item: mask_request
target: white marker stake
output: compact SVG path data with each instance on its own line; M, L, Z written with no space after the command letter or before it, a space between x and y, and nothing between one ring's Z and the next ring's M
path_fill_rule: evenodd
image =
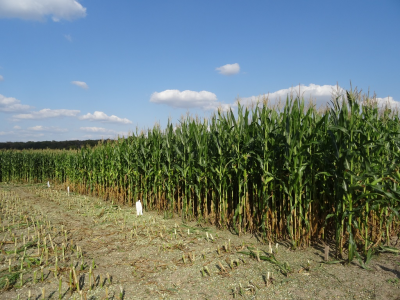
M142 210L142 205L140 199L136 202L136 206L137 216L142 215L143 215Z
M50 188L50 184L48 180L47 184L48 188Z
M67 193L69 197L69 185L67 188Z

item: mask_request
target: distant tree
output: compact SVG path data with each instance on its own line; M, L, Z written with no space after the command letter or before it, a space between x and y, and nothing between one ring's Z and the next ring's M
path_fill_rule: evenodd
M17 150L32 149L36 150L43 149L60 149L60 150L64 149L69 150L67 149L75 150L79 149L83 147L93 147L97 145L102 140L78 140L60 141L56 141L40 141L36 142L32 141L24 142L0 142L0 150L13 149Z

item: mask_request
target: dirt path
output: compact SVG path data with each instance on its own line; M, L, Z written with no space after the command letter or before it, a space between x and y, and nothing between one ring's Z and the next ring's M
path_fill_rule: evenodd
M0 299L28 299L29 292L32 299L41 299L43 292L46 299L106 299L221 299L241 298L246 299L400 299L400 262L398 254L385 253L374 257L366 270L356 264L323 264L323 248L318 246L292 252L283 242L277 247L272 244L273 256L268 245L260 242L253 236L248 234L239 238L227 231L222 231L192 223L183 225L178 218L166 220L155 212L144 212L143 216L137 218L135 209L131 207L120 207L95 198L78 195L67 196L66 192L40 185L20 185L0 184L1 223L0 228Z

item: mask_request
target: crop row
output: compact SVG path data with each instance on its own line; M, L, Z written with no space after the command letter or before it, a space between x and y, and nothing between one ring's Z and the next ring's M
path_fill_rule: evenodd
M142 199L145 210L158 209L168 218L178 213L184 220L208 221L218 226L231 228L239 234L248 231L259 233L267 240L290 239L294 247L308 244L315 238L334 238L338 255L343 255L346 247L349 261L360 254L366 255L369 250L383 241L389 243L391 235L397 232L399 200L398 184L400 179L399 166L400 124L397 112L388 108L380 108L373 99L369 99L354 90L334 99L328 110L319 111L299 98L288 98L283 108L269 107L267 99L250 109L239 105L237 113L220 111L208 119L186 117L175 127L170 122L163 131L157 124L153 128L116 141L101 143L97 146L76 151L0 151L0 181L45 182L49 180L80 193L93 195L131 205L138 199Z

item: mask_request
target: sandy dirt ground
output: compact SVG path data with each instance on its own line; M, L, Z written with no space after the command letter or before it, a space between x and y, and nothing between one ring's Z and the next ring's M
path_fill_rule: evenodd
M226 230L219 230L212 226L194 222L183 224L180 218L164 219L162 214L144 211L142 216L137 216L135 207L121 206L95 198L71 193L68 197L66 191L43 185L12 184L0 183L0 246L0 299L190 299L400 299L400 256L396 253L383 253L374 256L366 269L361 267L358 262L329 264L324 263L324 249L319 242L308 248L292 251L286 242L269 244L258 240L256 236L248 234L239 237Z

